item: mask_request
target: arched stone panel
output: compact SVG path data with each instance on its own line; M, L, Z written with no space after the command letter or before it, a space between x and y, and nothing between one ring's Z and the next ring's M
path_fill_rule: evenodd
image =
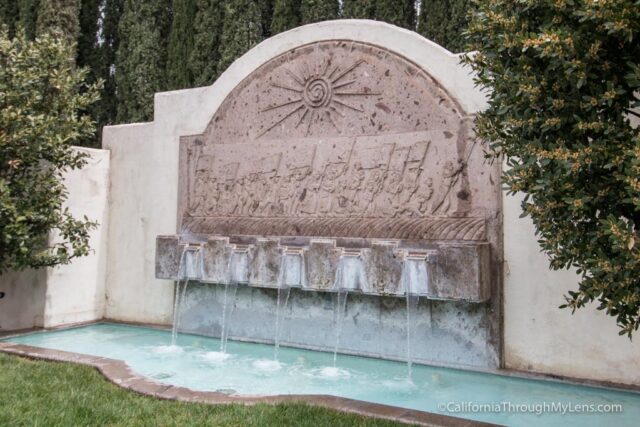
M498 210L497 169L485 166L481 147L473 136L471 117L466 115L457 101L428 73L400 55L367 43L339 40L318 42L295 48L270 60L249 74L225 99L202 135L182 138L180 195L181 232L202 234L326 237L477 241L487 240L485 220ZM470 181L469 170L478 171Z

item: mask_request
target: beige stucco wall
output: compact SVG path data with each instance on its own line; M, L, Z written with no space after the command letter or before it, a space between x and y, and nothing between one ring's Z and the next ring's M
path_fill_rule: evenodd
M595 304L576 311L572 316L571 310L557 308L565 302L563 296L568 290L577 289L578 276L571 270L549 271L547 256L540 251L534 232L534 227L530 218L519 218L521 212L520 205L521 198L505 195L503 199L504 217L504 249L505 253L504 286L504 333L505 363L508 368L574 377L633 384L640 384L640 341L636 338L632 343L627 337L620 337L614 319L595 309Z
M111 151L110 198L108 241L106 317L120 320L169 324L172 311L173 287L171 282L154 279L155 235L175 233L177 224L178 158L179 136L201 133L227 94L252 71L264 62L296 46L323 40L350 39L385 47L408 58L426 70L463 103L468 113L474 113L485 107L485 97L475 88L468 70L459 65L459 58L416 34L382 23L367 21L333 21L307 26L283 33L264 42L239 59L210 87L156 94L154 122L149 123L107 127L103 135L104 147ZM640 383L640 346L618 336L613 320L589 307L571 316L570 311L557 309L566 290L576 287L577 277L569 271L549 271L545 256L540 253L530 219L520 219L519 199L504 196L505 277L504 338L506 367L567 376L625 383Z
M42 327L44 322L44 311L46 288L46 272L43 268L39 270L27 270L19 273L11 272L0 276L0 291L5 293L4 298L0 299L0 331L7 331L32 328L37 327Z
M90 234L90 244L93 250L89 256L73 260L70 264L57 267L6 274L0 277L0 290L6 293L6 297L0 300L0 330L12 330L36 327L52 327L60 325L101 319L104 315L106 251L106 235L108 220L107 195L109 187L109 151L103 150L75 148L89 154L88 163L83 169L68 172L65 176L65 184L69 192L69 198L65 204L73 215L80 218L85 215L100 224Z
M70 171L65 177L65 182L69 195L66 205L75 217L80 218L85 215L90 219L99 223L98 227L90 232L90 245L93 251L89 256L76 259L70 264L47 269L47 283L43 327L51 327L100 319L104 316L107 242L109 173L110 160L109 151L83 148L75 148L90 155L87 165L79 170Z

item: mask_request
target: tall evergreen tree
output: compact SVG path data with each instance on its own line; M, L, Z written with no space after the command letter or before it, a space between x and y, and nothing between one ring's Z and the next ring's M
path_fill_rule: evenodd
M63 38L70 43L76 43L80 28L79 22L80 6L80 0L40 0L38 8L36 26L36 34L40 34L49 33Z
M301 16L301 23L305 24L329 20L336 19L339 14L339 0L302 0L300 8Z
M417 31L424 36L450 50L454 52L459 52L463 50L465 43L463 33L466 29L468 24L468 16L470 4L470 0L422 0L421 5Z
M95 83L101 76L102 67L101 54L101 47L99 43L99 24L101 19L100 10L104 5L104 0L81 0L80 10L79 25L80 29L77 43L76 54L76 63L81 67L86 67L88 71L86 79L88 83ZM102 127L96 126L97 133L88 137L79 143L86 146L98 146L99 136ZM94 121L98 121L99 110L101 109L100 99L97 102L89 106L88 112Z
M381 21L387 22L398 26L413 30L415 29L415 23L416 13L414 0L376 0L375 5L375 19Z
M15 0L0 0L0 27L5 25L8 32L9 38L13 38L15 34L16 26L18 25L19 17L19 3Z
M104 0L81 0L79 23L79 34L77 42L77 62L79 66L88 67L89 71L88 80L94 82L98 74L101 66L98 38L100 15L100 7L104 2Z
M36 32L36 24L38 11L40 0L18 0L19 10L19 17L20 15L19 23L22 28L24 28L27 38L31 39L35 38ZM14 0L7 0L12 1Z
M189 72L192 77L192 84L195 86L203 86L212 84L218 75L218 65L220 58L220 43L224 19L224 6L225 0L196 0L196 9L193 30L194 44L189 59Z
M252 0L228 0L225 2L224 23L221 44L221 55L218 70L222 72L237 58L243 54L262 40L262 31L261 12L260 5Z
M125 0L103 0L104 4L102 16L102 22L101 35L102 43L100 46L100 71L99 75L104 81L101 98L98 102L98 109L95 118L97 122L98 134L98 139L101 139L101 130L103 126L116 123L118 99L116 89L116 57L119 45L119 23L122 16Z
M259 0L261 5L262 25L263 37L267 38L271 36L271 24L273 16L274 6L275 0Z
M168 89L181 89L191 87L193 83L193 79L191 73L189 65L189 61L194 44L194 21L196 13L196 0L173 0L173 17L168 46L167 71Z
M271 36L296 27L300 25L301 19L300 12L301 0L275 0L271 25Z
M120 39L116 60L116 77L118 101L117 116L117 122L129 122L147 121L153 118L153 101L155 93L166 89L166 75L167 41L171 18L171 7L170 0L125 0L123 11L119 26L119 35Z
M375 6L376 0L343 0L342 5L343 6L342 13L342 18L355 19L375 19Z

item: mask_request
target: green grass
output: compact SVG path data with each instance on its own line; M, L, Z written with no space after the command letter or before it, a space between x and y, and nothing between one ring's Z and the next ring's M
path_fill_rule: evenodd
M68 363L35 361L0 353L0 426L170 426L344 426L390 426L399 424L335 411L300 403L291 403L274 405L262 404L252 406L236 405L211 405L163 400L140 395L123 389L109 382L96 370L90 367Z

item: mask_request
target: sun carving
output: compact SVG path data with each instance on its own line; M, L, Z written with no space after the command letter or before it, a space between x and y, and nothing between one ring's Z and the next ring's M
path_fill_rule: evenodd
M269 106L261 110L260 113L288 108L287 112L258 135L259 138L290 118L296 119L295 128L305 127L304 135L308 135L313 124L326 117L337 132L341 133L337 117L345 117L345 110L349 110L364 113L362 109L349 102L349 98L381 95L377 92L373 92L367 88L360 91L352 90L348 88L359 81L355 78L347 80L347 76L366 61L359 60L341 71L340 66L331 67L331 60L325 60L320 72L314 72L305 64L295 73L289 69L285 68L285 72L291 79L290 84L280 83L272 83L271 86L285 91L296 93L296 97L279 104Z

